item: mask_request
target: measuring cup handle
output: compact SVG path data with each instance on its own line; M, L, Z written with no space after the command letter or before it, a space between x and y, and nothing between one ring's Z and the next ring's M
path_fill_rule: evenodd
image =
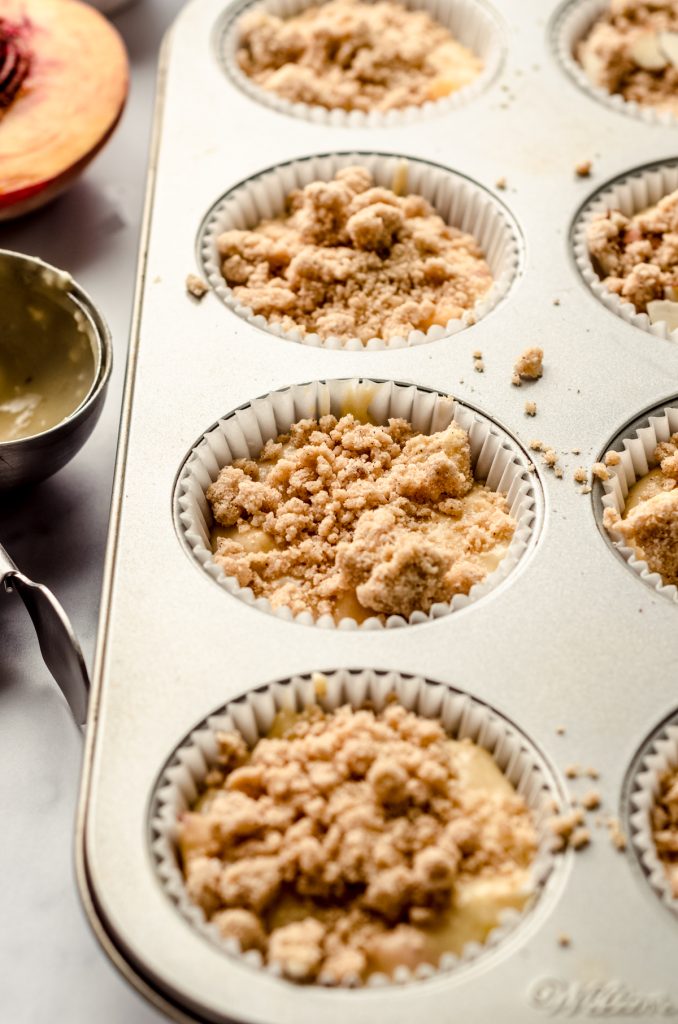
M0 583L2 583L8 576L17 571L17 567L4 548L0 544Z

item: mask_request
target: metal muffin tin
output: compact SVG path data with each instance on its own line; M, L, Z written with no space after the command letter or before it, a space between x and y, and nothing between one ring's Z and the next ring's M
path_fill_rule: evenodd
M639 871L632 851L616 852L604 829L592 828L592 847L568 858L557 887L506 942L453 974L393 988L349 991L302 988L234 964L189 927L166 897L156 876L148 842L149 810L157 774L191 726L246 690L308 670L341 667L393 669L448 683L490 704L523 729L574 795L590 784L564 781L563 769L572 762L596 767L605 812L628 818L623 780L648 734L677 707L678 609L636 576L603 539L596 521L600 489L584 496L571 477L575 468L595 461L625 424L678 393L678 346L627 324L604 307L581 279L570 252L570 228L581 203L604 183L639 166L677 156L678 134L609 110L573 85L552 55L548 34L556 3L496 0L507 49L501 74L483 94L452 112L396 128L340 129L278 114L239 91L218 65L213 37L224 11L224 0L194 0L179 18L165 47L117 471L77 836L79 885L91 922L106 950L130 981L174 1019L272 1024L389 1020L401 1024L418 1016L439 1024L455 1019L527 1024L555 1016L623 1021L678 1017L678 926ZM439 620L386 632L326 630L267 617L221 590L187 558L175 530L171 507L176 476L192 443L216 419L266 392L304 381L359 376L410 382L446 392L477 407L527 444L535 437L562 452L563 480L534 460L547 505L539 539L524 569L478 603ZM450 338L411 348L381 351L336 351L293 344L242 320L210 294L199 305L185 295L185 275L197 268L196 242L202 219L216 199L238 182L276 163L313 154L370 150L427 159L461 172L490 189L503 176L509 188L499 193L522 231L523 272L504 301L476 325ZM535 384L511 387L511 367L523 348L537 343L545 349L545 376ZM576 178L574 164L591 158L593 177ZM482 350L486 372L474 373L472 352ZM538 402L536 419L523 414L527 399ZM557 942L563 932L572 938L568 949Z

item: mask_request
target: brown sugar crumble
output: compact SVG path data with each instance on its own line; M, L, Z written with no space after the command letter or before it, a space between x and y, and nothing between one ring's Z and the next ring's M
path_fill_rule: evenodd
M557 939L558 945L564 948L567 948L571 946L571 937L566 933L560 933Z
M389 111L440 99L471 83L483 69L483 61L454 38L449 30L421 10L411 10L390 0L367 4L358 0L333 0L313 6L285 20L257 9L243 16L238 24L240 34L237 61L242 71L260 86L290 102L350 111Z
M445 223L422 196L400 194L375 184L371 173L361 165L341 169L331 181L315 181L289 195L285 214L262 222L250 230L229 230L218 237L222 273L238 302L287 331L314 332L321 338L358 339L365 345L371 338L389 339L461 319L492 286L492 274L474 237Z
M578 162L575 166L575 173L577 177L584 178L589 177L592 170L592 162L588 160Z
M647 312L651 319L671 319L674 303L678 297L678 189L662 198L656 205L642 211L629 218L618 210L601 211L592 218L587 229L587 243L594 268L607 289L633 305L637 312Z
M658 856L664 867L673 898L678 898L678 767L673 767L661 776L657 795L650 814L653 837Z
M515 529L505 496L474 481L468 433L453 422L446 429L430 435L419 434L404 419L391 419L385 427L362 422L349 414L297 422L288 433L266 443L258 459L241 459L223 468L206 493L216 526L214 558L226 574L270 601L273 607L365 620L368 616L409 615L416 610L427 612L436 602L449 602L455 594L466 593L496 567L507 550Z
M525 403L524 410L525 414L532 417L536 416L537 411L537 407L536 402L532 401L526 401Z
M378 971L391 976L398 967L436 966L444 952L458 953L469 941L484 942L506 908L523 909L534 887L530 869L538 844L530 811L487 752L468 740L451 741L438 721L421 717L393 703L381 712L345 706L330 714L313 707L302 713L279 711L270 733L249 749L238 733L219 733L217 765L195 805L179 821L179 846L187 893L224 938L238 940L241 950L256 949L291 981L354 985Z
M623 853L627 847L627 839L622 829L621 824L618 818L612 816L607 819L605 824L608 829L610 839L615 849Z
M513 371L512 382L515 386L520 386L522 379L531 380L539 379L542 375L543 371L543 350L538 347L528 347L522 353L515 363Z
M610 476L609 472L605 464L601 462L597 462L592 465L591 472L593 477L602 481L608 480Z
M678 115L678 6L674 0L611 0L607 10L593 25L589 33L577 47L576 56L588 76L596 86L611 94L618 94L628 101Z
M208 292L209 288L205 281L197 275L190 273L186 279L186 288L188 293L195 298L199 300Z
M603 519L604 527L615 536L619 536L634 548L638 558L647 562L651 571L660 574L665 584L678 584L678 432L655 447L653 455L656 466L645 476L639 479L629 492L622 516L613 508L605 508Z
M591 836L589 829L584 827L579 827L573 831L569 838L569 846L576 850L582 849L590 844Z
M573 475L575 482L582 483L586 483L588 478L587 470L583 467L577 467L574 472Z
M584 811L580 808L575 808L560 814L555 814L546 821L553 837L552 846L553 852L563 852L571 845L573 838L583 825L584 819Z
M593 789L586 792L581 799L582 806L587 810L595 810L600 807L601 801L600 793L596 790Z
M502 176L495 181L495 187L500 190L505 190L507 187L507 179L503 176Z

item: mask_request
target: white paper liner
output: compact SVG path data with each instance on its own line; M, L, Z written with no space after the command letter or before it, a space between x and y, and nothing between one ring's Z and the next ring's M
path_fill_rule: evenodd
M436 21L448 29L456 40L482 59L484 67L473 81L448 96L421 104L384 112L346 111L298 102L294 103L257 84L240 69L237 60L239 40L238 22L244 13L257 9L284 20L297 15L320 0L246 0L229 8L217 29L216 40L217 57L223 69L241 90L253 99L281 113L334 127L359 127L374 128L389 127L412 123L434 114L450 112L476 98L494 80L502 65L505 49L503 34L497 15L484 0L398 0L402 5L413 10L424 10Z
M412 385L351 379L296 385L254 400L208 430L189 454L179 474L175 491L175 518L178 530L197 563L227 591L250 605L286 620L325 627L379 629L384 625L376 615L359 624L348 616L337 623L330 614L315 619L310 611L294 616L289 608L273 608L266 597L256 597L250 588L243 588L214 561L210 545L211 512L205 494L224 466L239 458L257 458L266 442L287 431L293 423L305 418L317 418L330 412L338 417L356 407L366 410L374 422L385 424L390 417L407 419L417 431L432 433L445 429L453 419L469 433L474 477L487 483L488 488L505 493L511 515L516 521L516 528L507 552L495 571L472 587L468 595L457 594L450 603L435 603L428 614L417 610L407 620L398 614L387 617L385 625L390 628L424 622L447 614L478 600L505 580L528 550L535 535L538 487L534 474L527 471L528 458L515 443L488 419L448 397Z
M675 716L671 723L663 725L648 745L632 779L629 794L629 814L631 842L650 884L666 905L678 914L678 898L673 896L664 865L660 859L653 839L650 815L660 789L660 778L665 772L678 766L678 721Z
M672 161L629 174L607 185L590 199L578 214L573 231L573 246L576 263L584 279L597 297L607 308L627 322L657 337L678 343L678 329L671 331L666 321L651 322L647 312L637 312L634 306L606 288L594 267L589 252L586 233L592 218L598 213L613 209L621 211L625 216L630 217L647 208L678 188L678 162Z
M254 325L285 339L310 345L352 350L396 348L440 339L455 333L485 316L507 293L517 273L520 255L518 230L502 204L481 186L457 173L420 160L379 154L346 153L304 158L271 168L236 186L212 207L201 227L199 249L204 272L214 292L236 313ZM357 338L320 338L317 334L296 329L288 331L239 303L222 275L217 242L220 233L233 229L252 229L262 220L283 213L287 194L318 180L331 180L340 169L358 164L371 170L377 185L391 189L405 181L399 192L419 194L427 199L446 222L474 236L481 248L494 278L491 288L462 318L450 320L446 326L434 325L427 332L411 331L407 338L396 336L389 339L372 338L365 345Z
M678 125L678 119L669 112L628 100L619 94L610 93L593 82L575 56L576 45L584 39L595 22L609 10L610 0L569 0L556 12L552 29L552 43L556 56L566 72L579 87L595 99L616 112L629 115L649 124L672 126Z
M427 718L440 718L444 729L454 738L467 738L488 751L531 810L540 845L531 867L531 896L523 911L508 909L484 943L468 943L460 955L443 954L437 967L424 964L414 972L400 966L392 978L374 973L367 981L367 985L401 984L458 968L495 948L525 917L534 906L554 866L553 835L546 823L563 800L546 763L523 734L491 708L469 696L442 684L393 672L342 670L331 673L311 673L256 689L229 703L196 729L180 744L158 780L151 806L151 843L156 869L165 891L187 922L228 953L253 966L265 967L259 951L242 952L237 940L225 940L186 893L178 852L178 819L196 800L206 774L216 763L218 731L239 731L250 747L271 728L275 714L282 709L301 710L317 704L328 712L348 703L357 709L369 701L378 712L394 694L404 707ZM272 974L280 974L275 964L264 968Z
M630 489L641 478L657 465L653 457L654 450L659 443L667 441L672 434L678 432L678 404L667 406L650 415L646 425L626 433L622 432L613 444L613 450L618 451L621 457L620 464L608 466L609 479L602 482L602 504L604 508L612 508L621 515ZM633 571L648 585L674 602L678 604L678 588L672 584L665 584L660 574L651 571L647 563L637 557L634 550L617 531L605 531L608 540L622 556Z

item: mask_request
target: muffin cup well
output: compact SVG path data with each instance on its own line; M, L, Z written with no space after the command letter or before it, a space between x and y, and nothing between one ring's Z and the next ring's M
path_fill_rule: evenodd
M667 126L677 126L678 120L673 114L626 99L620 94L610 93L593 82L575 56L576 46L585 38L592 27L609 8L609 0L567 0L558 10L553 20L551 33L552 45L559 62L568 75L579 87L593 98L616 112L632 116L648 124L657 124Z
M199 252L205 274L213 290L236 313L251 323L287 340L336 349L354 350L396 348L440 339L455 333L485 316L507 293L518 271L520 256L518 229L501 203L481 186L454 171L420 160L380 154L346 153L300 159L268 169L234 187L210 209L200 230ZM283 214L287 195L317 180L328 181L342 168L356 164L366 167L372 174L377 185L405 194L412 193L424 196L446 222L474 236L481 248L495 280L489 290L462 318L450 320L446 326L434 325L427 332L413 331L407 337L373 338L364 345L359 338L321 338L314 332L303 334L301 329L287 330L240 304L223 277L217 243L220 233L234 229L252 229L263 219Z
M287 620L330 628L359 628L355 619L345 617L338 622L328 614L315 619L309 610L294 617L289 608L273 608L266 597L256 597L250 588L242 588L233 577L226 576L213 558L210 544L211 514L205 492L224 466L240 458L257 458L266 441L288 431L292 424L304 418L318 418L329 413L340 416L348 412L384 425L391 418L403 418L424 434L443 430L454 420L469 433L474 475L491 489L505 493L511 514L517 524L509 549L496 570L470 589L469 595L456 595L451 602L434 604L429 613L417 610L407 620L398 614L386 618L387 628L419 623L444 616L479 599L500 584L515 569L534 540L542 496L534 474L528 471L528 458L511 438L484 416L446 396L412 385L357 379L347 379L296 385L257 399L212 426L193 447L178 475L174 499L176 528L192 556L213 579L228 592L255 607ZM359 625L364 629L382 628L384 623L375 615Z
M597 213L615 209L630 217L655 204L665 196L678 188L678 161L672 161L630 173L606 185L592 196L579 212L574 224L572 236L575 260L584 279L598 299L610 310L627 322L657 337L678 343L678 329L672 330L664 320L652 323L647 313L637 312L634 306L606 288L595 269L589 252L586 234L589 224Z
M484 67L471 83L443 98L384 112L335 109L300 102L294 103L259 85L242 71L237 60L239 41L238 22L244 14L256 10L284 19L298 15L318 1L314 0L247 0L228 10L217 26L215 38L217 57L223 69L237 86L251 98L281 113L334 127L355 127L378 128L408 124L437 113L448 113L473 100L493 81L500 69L504 56L503 32L496 13L482 0L399 0L403 5L411 10L424 11L450 31L454 38L483 60Z
M601 482L603 492L601 503L604 508L611 508L622 515L629 491L634 484L656 466L653 456L657 444L667 441L672 434L678 432L678 404L660 409L648 417L647 425L629 429L628 433L621 432L612 444L612 449L619 452L621 459L620 463L608 467L609 479ZM665 584L659 573L652 572L647 563L637 557L633 548L628 546L619 533L614 531L604 531L609 541L624 559L630 568L648 585L674 602L678 604L678 588L672 584Z
M452 970L494 949L523 919L536 902L554 866L551 833L546 823L563 800L551 772L537 751L518 729L485 704L444 684L393 672L341 670L327 674L313 673L264 686L228 703L182 741L159 777L152 800L150 825L152 854L164 890L187 922L225 951L256 967L265 967L259 951L242 952L237 941L223 939L186 892L178 852L178 819L196 800L206 774L215 765L217 750L216 732L239 731L250 747L268 732L279 709L300 711L317 704L328 712L348 703L356 709L368 702L378 712L393 697L407 709L425 717L440 719L445 730L454 738L468 738L489 752L530 809L541 842L531 867L533 893L524 911L505 910L500 925L490 933L485 943L467 943L460 956L445 953L437 966L421 965L414 973L404 967L398 968L392 979L376 973L369 977L367 985L402 983ZM266 966L267 971L279 973L275 966Z
M678 897L673 896L664 866L658 855L652 834L651 813L659 791L661 776L668 770L678 767L678 719L674 715L672 720L660 728L645 747L632 777L629 793L629 820L632 845L651 886L667 906L678 915Z

